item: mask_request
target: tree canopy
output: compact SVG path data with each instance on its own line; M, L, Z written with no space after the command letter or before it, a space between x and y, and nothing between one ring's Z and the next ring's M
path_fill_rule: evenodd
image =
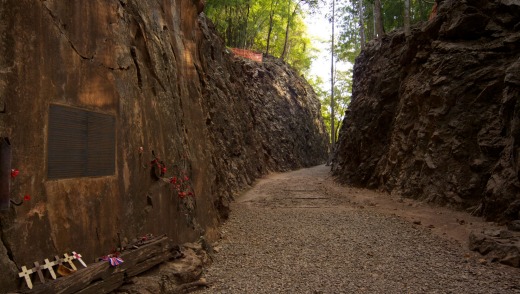
M435 0L338 0L337 22L339 27L339 41L336 49L338 58L353 63L361 48L364 42L371 40L377 37L378 25L384 33L400 28L405 28L407 22L412 25L421 21L427 21ZM380 16L378 17L378 11L380 11Z
M311 13L318 5L317 0L208 0L204 11L212 21L223 38L227 46L257 51L278 57L288 62L300 73L306 73L310 67L314 52L311 46L311 41L307 34L305 24L303 20L306 14Z

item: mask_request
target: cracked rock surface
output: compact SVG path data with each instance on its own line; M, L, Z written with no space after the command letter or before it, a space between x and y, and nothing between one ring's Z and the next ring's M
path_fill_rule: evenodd
M413 198L448 206L468 209L491 220L509 221L520 219L520 87L518 70L520 66L520 34L519 29L520 1L470 1L444 0L439 7L437 16L430 21L418 24L407 38L402 30L393 31L384 36L381 41L371 41L356 60L352 101L341 128L334 162L334 173L342 182L362 187L375 188Z

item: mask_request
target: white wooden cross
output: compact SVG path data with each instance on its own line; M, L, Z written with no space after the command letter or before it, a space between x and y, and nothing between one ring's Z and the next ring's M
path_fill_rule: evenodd
M73 258L77 260L85 267L87 267L87 266L83 260L82 259L82 255L77 253L74 251L71 253L73 254Z
M33 271L32 269L29 270L25 267L27 266L22 266L22 270L19 274L19 277L24 277L26 282L29 289L32 289L33 287L33 286L30 275L34 272Z
M66 253L64 254L65 258L63 260L64 262L68 262L72 269L75 271L77 270L76 266L74 265L72 261L74 258L74 256L70 256Z
M44 283L45 283L45 280L42 271L42 269L45 269L41 266L40 266L39 262L34 262L34 266L35 266L32 270L32 271L37 273L41 282Z
M50 262L49 259L45 259L45 264L42 265L42 269L48 269L51 275L54 280L57 278L55 273L53 267L55 264L55 262Z

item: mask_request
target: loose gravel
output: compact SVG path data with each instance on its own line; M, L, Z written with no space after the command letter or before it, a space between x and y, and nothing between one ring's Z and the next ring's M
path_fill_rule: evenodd
M428 229L397 217L352 205L348 194L330 193L329 187L332 183L324 166L289 173L274 175L262 180L233 204L230 218L222 227L222 240L216 244L212 265L207 268L204 277L211 287L196 293L520 293L520 271L500 264L485 262L481 259L471 258L460 244L431 233Z

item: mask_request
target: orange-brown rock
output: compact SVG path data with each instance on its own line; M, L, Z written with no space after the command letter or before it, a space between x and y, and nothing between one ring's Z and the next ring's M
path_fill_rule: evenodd
M0 248L0 289L8 291L18 288L17 267L73 251L80 252L87 263L146 233L166 234L177 243L196 240L201 236L209 240L217 238L216 226L226 214L227 204L237 192L268 172L292 169L321 163L326 159L327 138L321 118L319 103L309 85L285 64L269 58L262 64L234 58L226 49L200 11L202 2L189 0L140 1L136 0L40 1L9 0L0 2L0 106L5 103L7 111L0 114L0 136L9 137L12 147L12 167L20 170L19 176L12 181L11 196L15 198L31 195L31 200L18 207L0 212L1 239ZM115 152L113 172L109 175L53 179L48 178L49 132L49 109L50 105L61 105L107 115L115 119ZM167 179L183 171L189 177L195 198L179 198ZM165 179L156 181L150 175L152 150L166 165Z

